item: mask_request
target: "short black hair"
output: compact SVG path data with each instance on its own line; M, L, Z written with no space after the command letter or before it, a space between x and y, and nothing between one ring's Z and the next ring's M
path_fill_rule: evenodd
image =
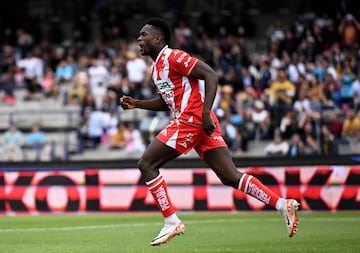
M145 23L152 26L156 28L162 33L164 41L167 45L170 41L171 35L171 31L170 27L167 22L162 19L158 18L151 18Z

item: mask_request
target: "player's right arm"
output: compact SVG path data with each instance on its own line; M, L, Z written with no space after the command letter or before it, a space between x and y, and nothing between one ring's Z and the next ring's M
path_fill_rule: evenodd
M132 109L137 108L155 111L165 111L169 110L168 106L160 96L158 98L150 100L141 100L135 99L129 96L122 96L120 99L120 105L121 105L123 109Z

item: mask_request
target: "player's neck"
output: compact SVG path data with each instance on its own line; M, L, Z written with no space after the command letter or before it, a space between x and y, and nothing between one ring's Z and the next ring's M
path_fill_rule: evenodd
M162 45L156 48L152 54L149 54L149 56L153 59L154 63L157 59L157 58L164 48L168 46L164 44L165 45Z

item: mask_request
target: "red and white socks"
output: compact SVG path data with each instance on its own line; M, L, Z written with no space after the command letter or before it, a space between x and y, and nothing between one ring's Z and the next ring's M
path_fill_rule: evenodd
M258 179L250 175L244 173L240 179L239 182L238 189L242 191L247 194L252 196L264 203L271 206L277 210L282 210L287 207L286 206L286 200L280 197L266 186L261 183Z
M147 186L153 197L155 201L157 206L161 212L165 219L165 223L168 224L176 224L181 221L180 220L177 216L175 212L175 210L172 204L167 191L167 187L166 183L160 173L157 177L147 182L146 183Z
M264 203L271 206L279 211L286 209L286 199L280 197L274 192L264 185L256 178L252 176L247 174L243 174L239 181L238 189L249 195L254 197ZM181 221L177 216L174 208L172 204L167 191L167 187L166 183L160 173L157 177L145 183L146 184L154 199L165 220L165 224L176 224Z

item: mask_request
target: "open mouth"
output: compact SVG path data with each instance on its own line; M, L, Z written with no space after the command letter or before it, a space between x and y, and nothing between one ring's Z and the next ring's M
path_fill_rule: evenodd
M143 53L144 49L144 48L142 44L138 44L139 48L139 52L142 53Z

